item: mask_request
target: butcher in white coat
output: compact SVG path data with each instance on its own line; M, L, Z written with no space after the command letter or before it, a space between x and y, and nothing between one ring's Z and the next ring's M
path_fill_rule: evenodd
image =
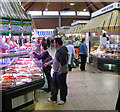
M68 63L69 71L72 71L72 67L71 64L72 58L75 54L75 49L73 45L72 44L71 40L69 40L67 45L66 46L68 50L69 58Z

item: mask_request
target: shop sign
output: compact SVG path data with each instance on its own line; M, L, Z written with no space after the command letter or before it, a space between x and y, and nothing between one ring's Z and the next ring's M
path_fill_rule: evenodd
M115 2L113 3L108 5L94 12L93 12L91 17L95 17L99 15L103 14L112 10L119 9L120 9L120 3L119 2Z
M0 18L0 35L4 35L9 36L9 19L6 19Z
M11 36L20 36L21 34L21 20L11 20Z
M23 36L30 35L32 35L32 28L31 23L32 25L31 21L23 21Z
M47 36L54 35L54 31L49 31L45 30L47 31L37 31L38 35L41 36Z

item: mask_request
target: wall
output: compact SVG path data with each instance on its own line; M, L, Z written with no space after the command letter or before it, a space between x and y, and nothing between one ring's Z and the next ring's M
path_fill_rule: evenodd
M56 27L59 27L59 19L57 18L34 18L35 25L37 29L56 29ZM71 26L71 24L73 21L74 20L89 20L89 18L61 18L61 26Z

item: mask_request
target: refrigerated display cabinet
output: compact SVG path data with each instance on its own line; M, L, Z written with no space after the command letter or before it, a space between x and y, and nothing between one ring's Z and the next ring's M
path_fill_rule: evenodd
M89 62L92 63L94 63L92 64L101 70L106 71L110 70L111 71L115 71L119 73L120 75L120 44L105 44L107 45L103 45L99 46L97 50L90 52L89 57Z
M45 82L44 74L43 73L42 68L42 64L40 60L39 63L39 68L37 65L37 61L33 58L27 57L28 52L23 52L25 53L15 53L11 54L11 53L6 54L2 54L1 59L9 58L13 58L10 64L2 65L1 64L1 69L0 84L0 90L2 94L2 111L15 111L28 106L33 105L34 105L34 91L38 89L42 88Z

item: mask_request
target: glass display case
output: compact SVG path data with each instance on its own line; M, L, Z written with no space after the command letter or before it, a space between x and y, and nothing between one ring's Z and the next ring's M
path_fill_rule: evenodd
M116 71L119 73L120 73L120 69L119 71L120 65L120 44L107 44L105 45L101 45L94 51L90 52L89 58L89 62L92 63L94 63L92 64L101 70L105 70Z
M21 108L25 107L29 105L34 104L34 91L41 88L44 85L45 81L43 72L42 67L42 63L43 62L39 61L39 68L37 65L37 61L33 58L27 57L28 52L23 52L23 53L7 54L3 54L2 58L6 59L7 58L13 58L11 62L4 67L1 67L2 73L1 71L0 80L0 89L2 93L2 111L15 111Z
M101 45L97 48L98 49L91 52L89 53L95 56L101 58L99 57L104 58L116 59L120 59L120 44L108 44L104 45Z

